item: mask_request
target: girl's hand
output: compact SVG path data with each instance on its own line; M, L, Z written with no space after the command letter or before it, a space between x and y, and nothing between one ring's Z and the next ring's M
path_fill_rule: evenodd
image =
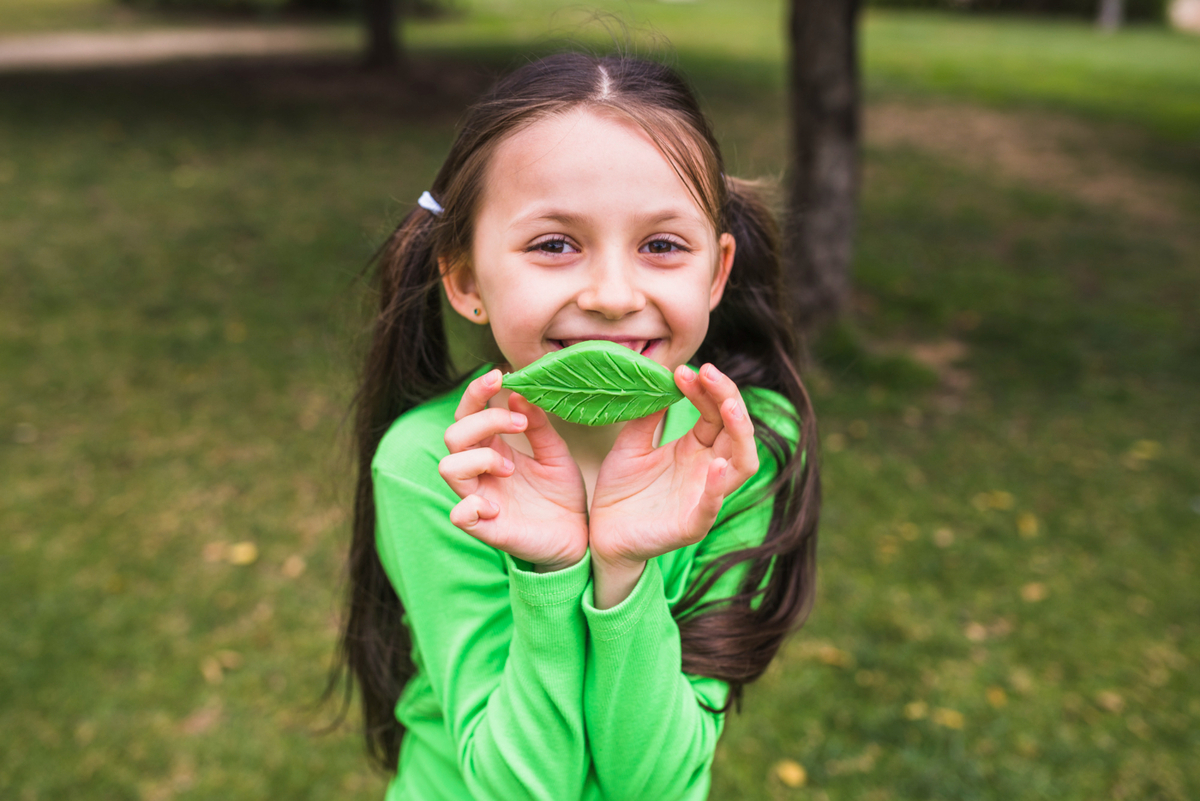
M514 393L507 408L488 408L488 401L500 391L503 378L499 370L493 370L470 383L455 414L456 421L446 430L445 441L450 453L439 464L440 475L462 500L451 510L450 519L459 528L491 546L529 562L544 571L561 569L579 562L589 546L585 488L582 476L564 441L551 426L545 413ZM532 458L509 447L500 434L524 433L533 451Z
M601 466L591 507L590 534L597 604L601 609L625 598L649 558L701 541L710 531L725 498L757 472L759 465L753 427L737 385L709 363L697 375L683 365L674 371L677 386L702 415L691 431L674 442L655 449L653 435L665 411L628 423Z

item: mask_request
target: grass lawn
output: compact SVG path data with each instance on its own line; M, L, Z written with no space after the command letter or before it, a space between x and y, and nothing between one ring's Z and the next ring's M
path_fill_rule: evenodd
M729 721L715 764L713 799L1190 799L1200 797L1200 644L1196 636L1200 527L1200 231L1200 41L1149 28L1103 38L1086 26L930 15L870 14L863 33L869 106L853 323L818 344L825 361L809 375L822 425L825 487L819 599L811 620ZM546 45L550 4L493 1L451 21L415 23L409 33L419 58L448 81L441 96L384 92L337 65L163 68L108 74L0 77L0 473L8 478L0 506L0 798L380 798L385 780L368 769L354 725L320 734L331 708L316 708L335 637L351 477L343 427L362 319L356 271L437 170L466 95L487 75ZM779 5L716 0L702 4L610 5L669 35L712 111L733 172L777 175L785 166ZM926 127L905 138L895 126L923 118ZM570 14L555 18L555 35L574 30Z

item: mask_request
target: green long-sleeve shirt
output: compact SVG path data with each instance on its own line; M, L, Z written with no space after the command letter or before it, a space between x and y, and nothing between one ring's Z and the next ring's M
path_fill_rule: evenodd
M701 799L708 795L712 756L723 725L723 715L706 710L724 705L729 687L722 681L682 673L679 632L671 611L706 564L722 553L762 542L771 516L769 500L729 519L761 497L778 469L772 457L760 447L760 471L727 499L712 531L702 542L652 559L627 600L604 611L592 606L590 558L558 572L536 573L450 524L449 511L459 500L438 474L438 463L447 453L443 438L465 389L465 384L412 410L397 419L380 443L372 464L377 517L377 546L384 567L404 604L417 670L396 706L396 717L406 728L397 775L388 787L387 801L446 799L543 799L547 801ZM791 408L777 393L752 389L743 392L750 409L795 443L799 432L778 410ZM669 409L661 441L668 442L688 432L700 415L685 399ZM733 569L712 588L706 599L732 596L744 571Z

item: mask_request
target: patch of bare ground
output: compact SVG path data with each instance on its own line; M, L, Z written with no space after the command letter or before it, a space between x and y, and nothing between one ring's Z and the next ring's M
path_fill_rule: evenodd
M377 119L387 124L400 119L434 125L455 121L468 104L478 99L497 77L497 70L485 64L453 59L415 58L402 70L365 70L357 53L201 57L160 64L110 65L100 68L5 74L0 70L0 94L8 88L40 89L44 94L62 96L67 93L100 90L136 97L156 97L164 91L180 96L228 99L231 108L244 101L353 114L359 119Z
M339 30L308 26L292 26L275 28L239 27L113 32L73 32L0 38L0 71L23 71L67 70L151 64L192 59L202 59L346 51L354 46Z
M1115 209L1142 222L1175 225L1181 221L1186 181L1138 168L1126 154L1146 146L1137 132L1111 125L1100 125L1049 112L998 110L963 104L911 103L884 102L865 107L865 137L868 145L883 147L905 146L924 151L963 167L988 169L1013 182L1075 198L1087 204Z

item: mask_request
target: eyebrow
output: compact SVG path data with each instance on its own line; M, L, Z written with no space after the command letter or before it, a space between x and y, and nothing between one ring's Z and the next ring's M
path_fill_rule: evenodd
M540 222L554 222L564 225L573 225L585 223L590 219L588 215L578 214L566 210L550 209L542 213L537 213L518 219L516 225L525 225ZM695 216L676 209L666 209L659 211L636 215L634 219L636 223L650 225L680 220L700 222Z

